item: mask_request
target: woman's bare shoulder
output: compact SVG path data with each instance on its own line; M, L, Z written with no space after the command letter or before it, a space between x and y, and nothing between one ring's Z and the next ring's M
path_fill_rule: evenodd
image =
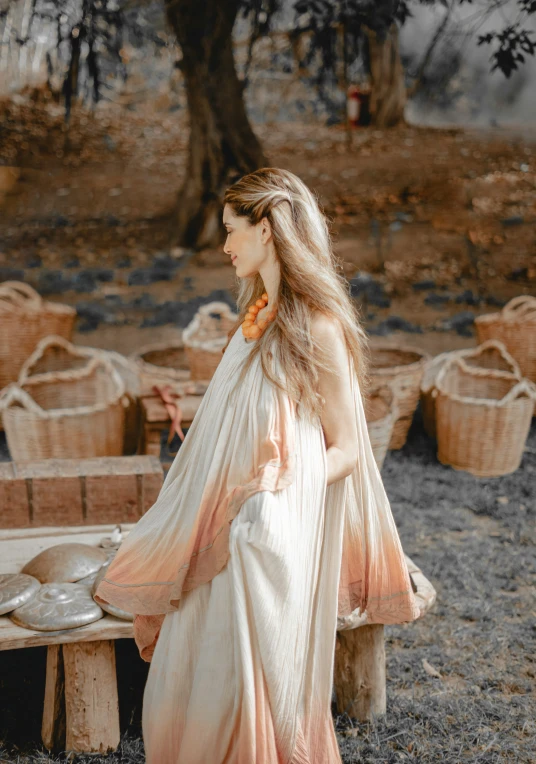
M323 344L328 343L339 342L344 339L341 323L335 316L327 314L318 310L313 310L311 318L311 332L315 340Z

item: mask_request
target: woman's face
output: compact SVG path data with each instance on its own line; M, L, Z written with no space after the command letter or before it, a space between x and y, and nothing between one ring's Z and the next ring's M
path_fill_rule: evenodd
M262 221L255 225L251 225L246 217L235 215L230 205L225 205L223 213L223 223L227 232L227 236L224 247L224 252L231 257L232 263L235 267L237 276L243 278L256 275L267 259L269 252L267 245L271 237L267 222Z

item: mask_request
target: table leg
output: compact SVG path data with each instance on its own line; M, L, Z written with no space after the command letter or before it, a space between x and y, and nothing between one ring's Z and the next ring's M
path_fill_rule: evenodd
M49 645L47 649L46 678L44 703L41 732L43 743L48 750L63 750L65 746L65 703L64 674L62 645Z
M345 713L361 721L367 721L386 713L386 676L384 634L384 625L374 624L359 627L354 629L337 632L334 669L334 681L338 713Z
M161 432L164 427L157 429L146 427L144 434L144 446L143 450L144 454L160 457L161 447Z
M43 743L48 748L62 748L67 751L103 753L117 749L120 740L119 715L114 640L102 640L48 646L47 669L42 732Z

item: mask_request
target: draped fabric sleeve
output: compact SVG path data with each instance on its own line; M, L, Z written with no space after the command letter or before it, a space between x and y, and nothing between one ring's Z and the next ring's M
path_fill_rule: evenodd
M213 579L226 565L229 555L230 524L245 501L257 491L275 491L290 485L294 479L295 409L289 398L273 385L266 383L256 358L242 385L237 389L232 389L243 358L235 340L228 348L213 377L184 442L168 472L157 501L128 534L96 590L95 601L108 603L134 614L134 635L142 658L150 662L165 614L178 609L181 594Z
M344 479L346 483L341 567L338 597L337 630L351 629L361 625L375 623L389 624L413 621L421 615L419 602L414 594L403 550L384 485L372 451L358 379L354 371L352 375L352 382L359 446L358 458L352 473Z

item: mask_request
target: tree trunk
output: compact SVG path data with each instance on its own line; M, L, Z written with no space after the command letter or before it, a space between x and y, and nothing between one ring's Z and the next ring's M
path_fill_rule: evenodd
M185 181L179 195L174 223L174 240L181 245L199 248L217 245L222 239L221 211L221 198L226 187L241 176L267 164L262 149L249 123L243 99L243 87L236 73L233 56L232 31L240 0L166 0L166 13L182 51L181 69L184 75L190 121L189 157Z
M404 79L404 72L400 58L397 25L392 24L384 40L379 40L375 32L367 28L365 30L368 43L368 55L372 89L371 94L370 107L372 122L376 127L383 128L394 126L404 121L404 110L406 102L406 91Z

